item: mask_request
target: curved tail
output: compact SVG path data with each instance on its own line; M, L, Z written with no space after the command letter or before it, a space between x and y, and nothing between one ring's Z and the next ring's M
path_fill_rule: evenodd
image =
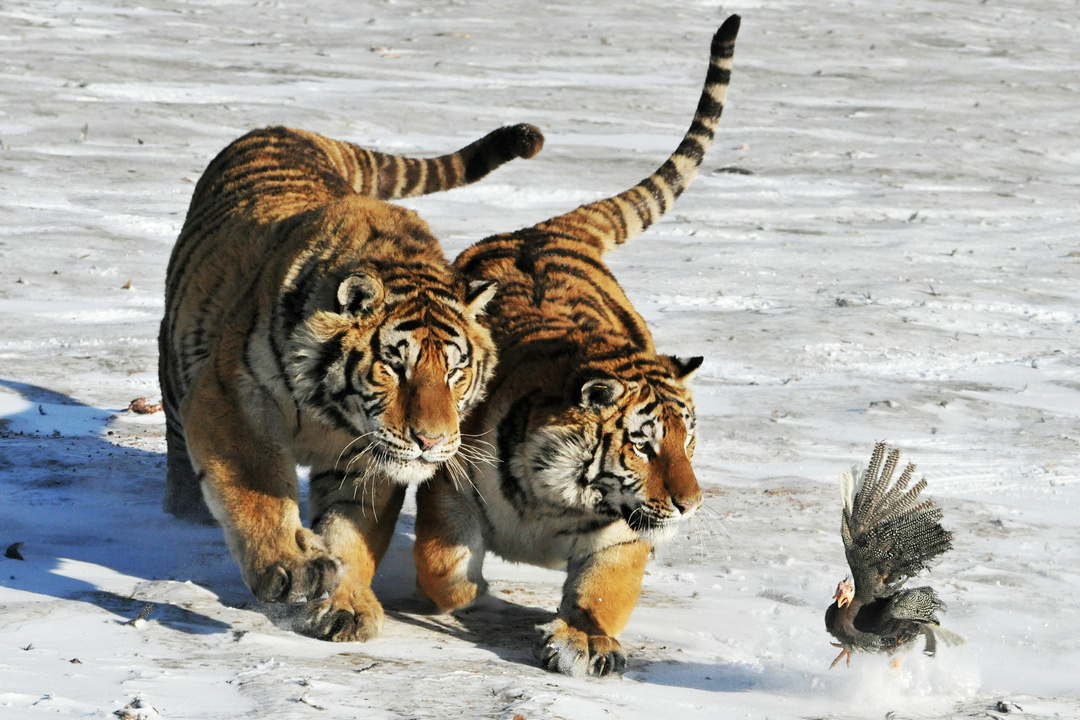
M248 213L261 222L275 221L352 193L380 199L396 199L441 191L476 182L504 163L519 157L531 158L543 148L543 133L530 124L501 127L455 152L431 159L417 159L379 152L303 130L275 126L252 131L229 144L211 162L196 186L182 236L196 232L195 217L215 217L235 213Z
M723 109L729 82L735 41L741 22L739 15L731 15L713 35L709 69L692 124L674 153L652 174L633 187L614 197L584 205L571 212L551 219L536 226L541 231L553 231L598 243L605 252L639 235L665 213L694 178L706 152L711 143Z
M542 149L544 141L541 131L533 125L521 124L500 128L453 153L430 159L409 158L369 150L345 142L355 163L347 176L359 194L386 200L422 195L454 188L476 182L503 164L517 158L532 158Z

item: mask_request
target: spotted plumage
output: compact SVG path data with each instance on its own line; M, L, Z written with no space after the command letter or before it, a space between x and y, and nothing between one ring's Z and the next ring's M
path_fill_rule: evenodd
M932 587L902 588L905 582L927 568L932 561L952 547L952 534L940 525L942 511L929 500L919 499L927 481L923 478L909 488L915 466L909 463L893 484L893 476L899 464L900 452L878 442L856 490L853 472L844 473L841 478L841 493L844 501L841 532L851 576L840 583L825 616L826 629L840 642L834 644L842 650L832 666L857 651L892 653L924 636L926 654L935 655L938 639L950 644L960 641L958 636L941 628L938 614L945 611L945 606Z
M462 457L474 462L448 467L418 491L416 558L420 591L445 610L463 607L485 591L480 565L488 549L511 560L567 569L568 578L557 620L543 632L537 655L547 668L569 674L605 674L622 670L626 660L616 639L635 605L650 547L701 506L702 496L691 464L696 438L693 400L686 382L703 359L681 359L657 353L648 329L601 258L605 252L639 234L662 215L692 180L716 129L724 103L739 18L732 15L713 38L709 70L692 125L673 154L658 170L629 190L520 231L488 237L465 251L453 264L465 277L498 285L484 318L501 356L488 398L469 419Z
M495 288L490 283L472 282L450 267L426 223L414 213L383 200L443 190L473 182L514 157L531 157L541 148L542 136L532 125L501 128L457 152L430 160L409 159L375 152L308 132L277 127L254 131L231 143L211 162L198 184L168 267L164 318L160 330L160 376L167 427L168 469L165 508L177 516L219 522L247 583L260 601L297 604L297 629L330 640L364 639L380 632L383 613L369 586L374 569L385 550L408 483L427 480L460 446L459 419L480 400L496 359L490 333L476 321ZM296 465L310 467L310 529L301 524Z

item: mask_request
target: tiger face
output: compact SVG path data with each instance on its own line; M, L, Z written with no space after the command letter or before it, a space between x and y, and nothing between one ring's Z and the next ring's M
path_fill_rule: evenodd
M444 269L410 273L407 280L395 280L393 269L363 266L351 268L346 276L329 278L291 334L291 382L298 405L354 439L343 456L347 459L367 455L375 468L399 483L421 482L431 477L439 465L453 457L461 445L459 418L479 401L494 366L495 350L488 333L475 319L495 290L493 283L464 284Z
M605 376L575 383L577 400L572 405L554 400L533 406L519 444L510 457L510 470L547 501L565 509L568 515L584 515L601 522L621 519L644 540L656 542L672 534L676 524L692 515L702 504L702 495L690 463L695 449L696 427L693 405L685 380L701 361L701 357L685 361L665 357L666 371L631 380Z

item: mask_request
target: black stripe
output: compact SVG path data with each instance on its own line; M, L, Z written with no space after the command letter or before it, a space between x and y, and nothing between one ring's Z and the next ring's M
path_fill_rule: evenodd
M348 350L348 355L345 365L344 370L346 386L358 392L361 388L353 383L355 377L356 379L356 371L357 367L363 360L365 356L364 351L353 348Z
M657 202L661 214L667 211L667 202L663 190L651 176L640 183L640 187L651 195Z
M512 473L509 467L509 460L513 455L515 448L525 440L527 432L528 416L532 406L532 398L527 396L514 402L497 426L497 446L499 463L500 489L503 495L520 516L524 517L532 503L526 485Z

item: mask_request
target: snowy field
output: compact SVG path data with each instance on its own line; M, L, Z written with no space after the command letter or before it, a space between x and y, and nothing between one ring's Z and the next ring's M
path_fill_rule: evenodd
M178 718L600 719L1080 717L1080 472L1080 5L1074 0L943 0L575 2L460 1L0 0L0 550L15 542L24 560L0 558L0 718L81 717ZM427 156L452 150L504 123L531 122L543 127L548 143L537 159L510 164L475 186L407 203L429 221L451 257L477 238L526 225L627 188L653 170L675 146L690 121L705 71L710 34L731 11L743 16L727 110L699 178L661 224L610 256L611 265L666 352L707 357L695 383L701 429L696 465L707 509L651 562L640 602L622 639L632 656L623 678L576 681L539 670L531 652L532 628L558 605L562 574L491 560L492 601L460 618L428 615L414 596L409 505L375 586L388 610L385 637L366 644L328 645L278 628L254 604L217 530L186 526L159 510L165 477L163 417L126 412L132 398L157 402L156 349L165 267L197 177L216 151L250 128L283 123L391 151ZM912 652L896 672L874 655L834 669L822 613L846 569L839 534L838 474L868 459L874 440L889 440L917 463L955 536L955 547L928 577L950 606L944 624L968 639L931 660Z

